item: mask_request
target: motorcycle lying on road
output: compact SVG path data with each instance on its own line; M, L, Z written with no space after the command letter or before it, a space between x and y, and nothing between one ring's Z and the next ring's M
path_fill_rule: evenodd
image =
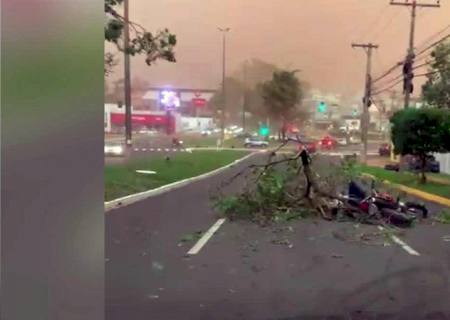
M333 215L337 215L339 211L350 217L359 219L383 221L386 223L401 226L407 226L417 219L420 214L423 218L427 218L428 214L428 210L424 205L414 202L402 202L398 197L397 199L385 192L378 192L374 187L374 181L372 181L371 191L366 191L364 187L355 181L349 183L348 195L341 195L337 205L332 211Z

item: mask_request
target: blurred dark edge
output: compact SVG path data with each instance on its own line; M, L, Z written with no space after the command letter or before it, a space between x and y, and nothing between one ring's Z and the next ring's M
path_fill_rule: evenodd
M104 320L104 219L103 196L103 98L104 0L67 1L31 0L1 0L1 259L1 320L29 319Z

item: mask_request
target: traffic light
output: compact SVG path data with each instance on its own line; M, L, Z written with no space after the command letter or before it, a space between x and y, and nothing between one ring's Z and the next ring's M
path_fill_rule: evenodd
M259 131L260 135L264 137L269 135L270 131L269 127L266 125L261 125Z
M327 106L325 102L322 101L320 102L319 103L318 109L319 113L325 113L327 110Z

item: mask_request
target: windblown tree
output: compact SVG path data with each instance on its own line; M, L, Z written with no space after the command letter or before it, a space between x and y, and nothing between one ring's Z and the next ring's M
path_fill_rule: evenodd
M427 155L431 153L442 153L450 151L450 110L445 109L431 108L416 109L408 108L395 113L391 119L392 129L392 138L394 146L394 152L397 154L406 155L410 154L418 157L421 162L421 183L426 183L426 174L425 176Z
M296 76L297 71L275 71L271 80L264 83L261 86L262 97L268 113L272 118L277 120L280 126L280 133L284 141L286 137L286 127L288 120L297 116L298 108L303 96L303 91L299 80Z
M422 95L427 104L434 107L443 108L450 108L450 42L438 45L435 50L431 54L432 59L431 62L431 69L428 75L427 81L422 88Z
M244 87L242 83L239 79L232 77L228 77L225 79L226 93L226 100L225 98L226 105L225 107L226 113L231 115L236 116L242 111L242 102L244 90ZM215 93L211 99L210 103L217 113L220 109L221 110L224 103L224 98L222 90L220 90Z
M166 29L153 33L148 31L140 24L130 21L126 21L124 17L117 10L122 4L124 0L105 0L105 12L106 16L105 33L105 41L114 44L117 48L120 51L133 56L141 54L145 55L145 61L149 66L157 60L165 60L171 62L175 62L174 48L176 44L176 36ZM105 53L105 75L108 75L117 63L117 61L112 53ZM123 32L126 24L128 24L130 32L129 44L124 42Z

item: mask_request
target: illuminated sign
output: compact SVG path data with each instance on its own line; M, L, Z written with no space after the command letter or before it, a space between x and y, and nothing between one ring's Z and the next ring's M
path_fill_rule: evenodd
M180 98L177 92L164 90L160 94L160 101L162 105L163 105L165 109L175 109L180 107L181 103Z
M206 104L206 100L204 99L199 98L195 98L193 99L192 100L192 101L194 105L194 106L199 107L204 107Z

